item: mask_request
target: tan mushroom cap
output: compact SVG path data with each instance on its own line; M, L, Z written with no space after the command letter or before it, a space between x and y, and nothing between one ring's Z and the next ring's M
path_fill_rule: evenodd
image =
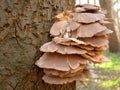
M98 22L104 25L105 24L106 25L107 24L111 24L111 22L109 21L103 20L101 20Z
M40 51L45 52L56 52L58 50L58 46L60 45L56 45L53 41L49 42L48 42L43 45L40 47Z
M105 61L103 61L103 59L102 61L100 56L101 55L99 55L95 57L89 56L91 55L86 55L89 59L91 61L96 64L96 63L99 64Z
M68 24L67 21L57 21L59 22L55 22L51 28L50 33L52 36L57 36L63 34L64 34L65 31Z
M71 77L77 75L83 71L86 66L87 65L81 65L76 69L72 70L72 69L69 71L60 71L52 69L44 69L44 73L48 75L51 75L61 77L61 78L66 77Z
M47 72L47 75L50 75L55 76L63 78L68 77L72 77L80 74L80 72L81 74L83 70L80 70L74 73L68 73L70 72L66 73L68 72L62 73L60 73L60 71L58 75L55 75L55 72L57 72L57 71L58 70L54 71L54 73L52 72L48 74ZM48 72L49 72L49 71L48 70Z
M70 37L73 38L78 38L77 34L77 30L73 31L70 32Z
M63 78L57 77L50 75L44 75L42 79L47 83L50 84L63 84L70 83L76 80L79 81L84 82L88 76L87 77L88 73L86 76L86 73L82 73L79 75L77 75L70 78Z
M100 7L95 5L89 4L80 4L76 5L76 7L80 7L85 9L86 11L90 10L88 11L96 10L96 11L100 10Z
M86 23L86 24L95 22L101 20L102 20L106 17L105 16L104 14L96 13L76 13L73 18L74 21L81 23Z
M101 36L110 34L114 31L107 29L103 31L96 34L95 36Z
M80 55L82 56L87 59L88 59L94 63L100 63L105 62L109 62L110 60L106 58L102 55L97 55L93 57L87 54L82 54L84 55Z
M76 45L79 47L84 50L90 51L88 50L94 50L94 47L89 45Z
M75 69L72 69L68 72L73 73L80 71L84 71L83 70L86 66L88 64L80 64L80 66L79 67ZM88 63L88 62L87 61L87 63Z
M51 28L50 33L53 37L54 36L64 35L65 31L67 28L68 27L70 27L70 30L73 31L79 28L80 26L80 24L72 20L67 21L69 22L65 21L59 21L55 22Z
M56 53L45 53L38 61L37 60L35 64L39 67L41 68L52 69L63 71L69 71L71 69L75 69L79 67L81 63L82 64L86 64L87 63L86 59L82 58L80 55L63 55Z
M103 54L104 51L95 51L95 55L99 55Z
M79 39L85 42L87 44L85 45L90 45L94 47L101 47L107 45L109 42L105 36L99 36L99 37L85 38Z
M94 56L103 54L103 52L107 49L101 50L94 50L96 49L90 51L89 50L87 54L94 57Z
M60 71L52 69L44 69L44 72L45 74L54 76L63 77L67 74L69 74L69 71Z
M102 31L95 34L94 36L105 36L111 34L113 31L109 29L106 29ZM78 32L80 32L76 30L74 31L73 31L69 34L71 34L71 38L78 38Z
M97 55L96 54L94 51L88 51L87 54L93 57Z
M88 52L84 50L83 50L78 47L68 46L57 44L55 42L51 41L52 42L49 42L45 44L42 46L41 46L40 50L43 52L56 52L62 54L83 54Z
M73 43L77 44L75 45L86 44L84 42L75 38L64 38L56 37L52 40L57 44L68 45L69 46Z
M108 45L106 45L101 47L97 47L96 46L95 51L100 51L98 52L102 51L105 51L108 47Z
M92 37L96 34L103 31L107 29L104 25L100 25L102 24L95 22L97 23L86 24L82 24L78 30L76 31L78 31L77 35L79 38L83 38Z
M85 12L87 10L84 8L80 7L76 7L75 10L76 13Z
M72 20L71 20L68 22L70 27L71 31L73 31L79 28L80 26L80 24Z

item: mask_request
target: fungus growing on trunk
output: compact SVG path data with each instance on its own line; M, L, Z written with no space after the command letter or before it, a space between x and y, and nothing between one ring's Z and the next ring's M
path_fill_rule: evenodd
M66 11L55 16L56 21L53 25L50 30L50 33L53 37L52 41L45 43L42 47L41 45L40 51L45 52L36 63L35 63L38 67L43 68L45 74L42 79L47 83L50 84L64 84L72 82L76 80L83 82L88 78L96 78L97 76L93 71L93 66L90 64L91 62L95 64L97 63L99 64L103 62L107 62L110 60L105 57L101 54L107 49L108 45L108 35L113 32L105 27L104 23L106 23L107 22L105 16L105 15L100 9L100 7L93 5L88 4L84 4L82 5L77 5L75 9L75 12L67 11Z

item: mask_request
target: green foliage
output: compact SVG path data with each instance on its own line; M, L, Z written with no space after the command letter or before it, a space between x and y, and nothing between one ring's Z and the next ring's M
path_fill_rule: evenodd
M104 81L99 85L104 88L114 87L118 85L119 85L120 81L120 78L118 79L111 81L113 80L106 81Z
M109 53L104 55L109 58L111 61L112 62L105 62L99 65L96 65L96 67L98 67L111 70L120 70L120 56L117 54Z
M109 53L104 55L109 58L111 61L112 62L105 62L99 65L96 65L96 67L98 67L111 70L120 70L120 56L117 54Z
M102 88L106 88L106 90L111 88L114 88L120 84L120 79L119 75L120 71L120 56L117 54L110 53L106 53L105 56L109 58L111 61L112 62L106 62L100 65L97 65L95 66L102 69L103 68L105 72L108 72L110 74L106 76L109 76L105 78L108 78L104 80L105 79L102 80L100 85L98 85ZM105 73L104 73L105 75L107 74ZM114 89L110 89L112 90Z

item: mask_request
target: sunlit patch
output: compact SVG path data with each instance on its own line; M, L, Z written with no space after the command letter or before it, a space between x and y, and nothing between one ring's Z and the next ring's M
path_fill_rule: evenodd
M107 55L105 55L109 57L108 58L112 61L108 63L104 63L100 65L96 65L96 67L107 69L112 70L120 70L120 60L119 62L120 58L118 55L112 54Z
M115 80L104 81L99 85L102 87L106 88L110 87L114 87L118 85L119 85L120 81L120 79L117 79Z

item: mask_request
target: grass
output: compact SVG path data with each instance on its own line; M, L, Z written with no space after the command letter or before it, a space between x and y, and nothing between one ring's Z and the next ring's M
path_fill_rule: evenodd
M79 83L77 83L78 88L76 89L79 90L120 90L120 54L119 54L108 53L104 55L109 58L111 61L112 62L106 62L99 65L95 65L95 73L99 75L99 78L97 79L91 79L87 80L87 86L84 86Z
M104 81L101 83L101 87L107 88L111 87L115 87L115 86L119 85L120 81L120 79L117 79L113 81L112 80L108 81Z
M111 70L120 70L120 56L116 54L108 53L110 54L105 54L105 56L106 56L112 61L110 62L104 63L100 65L97 65L98 67Z

